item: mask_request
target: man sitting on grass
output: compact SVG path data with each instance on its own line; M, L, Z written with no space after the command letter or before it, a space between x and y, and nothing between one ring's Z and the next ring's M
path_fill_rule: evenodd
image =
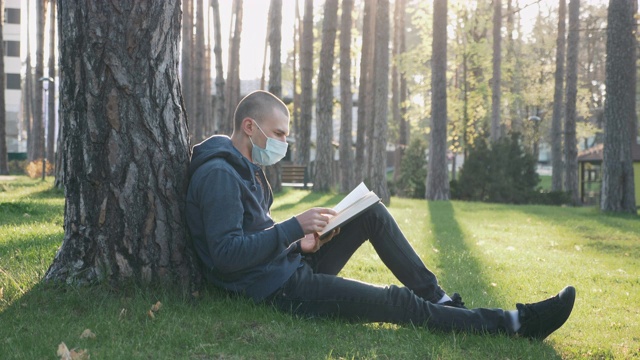
M190 183L187 196L186 217L196 251L204 266L206 278L213 284L228 291L249 297L260 303L272 304L279 309L304 316L333 316L356 321L413 324L436 330L500 333L542 340L561 326L569 318L575 299L575 288L568 286L552 298L534 304L516 304L516 310L488 309L466 309L459 294L447 295L413 249L384 205L380 202L322 240L317 235L335 212L327 208L314 208L277 224L269 216L273 198L270 186L260 166L274 165L285 156L287 148L286 137L289 132L289 111L281 101L268 92L256 91L242 99L235 110L233 136L213 136L194 146L190 167ZM404 286L391 285L382 287L336 276L365 240L370 242L384 263Z

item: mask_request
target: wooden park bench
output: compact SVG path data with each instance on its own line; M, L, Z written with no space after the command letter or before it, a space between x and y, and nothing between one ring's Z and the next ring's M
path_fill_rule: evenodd
M281 164L281 177L283 186L301 187L304 189L308 189L309 177L307 166L303 165L287 164Z

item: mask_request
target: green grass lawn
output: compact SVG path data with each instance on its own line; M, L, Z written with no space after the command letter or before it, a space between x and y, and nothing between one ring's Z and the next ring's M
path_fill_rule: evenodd
M430 332L424 329L383 324L355 324L337 320L299 319L207 287L195 302L163 289L114 288L104 285L86 288L56 287L40 282L63 238L63 193L51 188L51 183L21 178L0 184L0 359L54 359L59 344L63 342L70 348L85 349L92 359L363 359L547 359L568 358L623 359L640 357L640 221L637 217L604 215L595 209L537 206L519 206L458 202L438 202L393 198L390 210L427 265L439 276L442 286L450 292L460 292L467 306L514 308L515 302L533 302L550 296L569 283L577 288L577 297L574 312L564 327L542 342L498 336ZM273 209L274 219L283 220L312 206L331 206L342 196L289 190L277 196ZM342 275L378 284L398 283L366 243L343 271ZM157 300L163 304L153 319L146 314ZM81 339L80 334L90 328L96 338Z

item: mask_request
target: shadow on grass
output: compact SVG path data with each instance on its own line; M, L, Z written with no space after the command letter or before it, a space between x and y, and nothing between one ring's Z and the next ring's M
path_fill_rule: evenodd
M437 248L441 271L437 276L446 287L451 289L450 294L454 291L461 292L466 306L471 308L482 307L495 308L501 302L497 300L501 295L497 289L491 285L491 281L487 278L484 266L465 244L465 236L455 217L455 211L450 201L427 201L434 238L434 244ZM556 351L549 345L540 342L540 346L550 356L554 358L560 358ZM474 298L483 298L483 303L478 303Z
M310 192L300 200L293 202L284 202L284 203L280 200L278 205L271 208L271 212L280 211L284 211L289 210L297 206L302 203L309 204L309 207L331 207L341 200L344 195L340 194L336 194L326 199L322 199L329 194L325 193Z

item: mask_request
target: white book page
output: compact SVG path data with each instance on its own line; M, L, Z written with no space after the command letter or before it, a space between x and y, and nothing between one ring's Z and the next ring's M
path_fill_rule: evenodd
M362 182L332 209L337 212L341 212L359 199L366 195L370 191L363 182Z

